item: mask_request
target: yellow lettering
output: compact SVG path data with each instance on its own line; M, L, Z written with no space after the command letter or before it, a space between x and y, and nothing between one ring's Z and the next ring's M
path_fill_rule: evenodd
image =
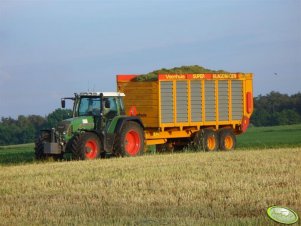
M236 74L213 74L213 78L216 79L235 79L236 78Z
M187 77L184 75L166 75L166 79L184 79Z
M193 79L202 79L206 76L204 74L193 74Z

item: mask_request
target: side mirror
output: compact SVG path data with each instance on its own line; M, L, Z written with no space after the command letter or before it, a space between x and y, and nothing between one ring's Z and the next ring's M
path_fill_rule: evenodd
M65 108L65 99L61 99L61 107L64 108Z

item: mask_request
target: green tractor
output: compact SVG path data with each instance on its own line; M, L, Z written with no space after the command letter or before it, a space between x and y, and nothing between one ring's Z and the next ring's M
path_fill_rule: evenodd
M56 128L41 130L40 134L35 143L35 155L36 159L44 159L50 157L57 159L62 159L65 153L71 153L73 159L83 160L86 159L94 159L101 156L111 155L118 156L135 156L143 154L144 148L144 128L140 118L133 116L126 116L123 101L124 93L112 92L84 92L86 93L75 94L74 97L67 97L61 99L62 108L65 108L65 99L73 100L73 117L69 119L61 121Z

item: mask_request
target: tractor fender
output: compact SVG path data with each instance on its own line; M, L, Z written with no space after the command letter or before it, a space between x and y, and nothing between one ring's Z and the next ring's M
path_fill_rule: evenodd
M129 117L123 117L119 118L118 122L117 123L115 129L115 133L118 134L120 133L122 128L128 121L132 121L135 122L140 125L143 129L144 131L144 126L140 118L139 117L131 116Z
M91 130L85 129L78 129L80 130L76 133L78 134L87 133L92 133L95 134L100 140L102 138L102 134L96 130L95 129Z

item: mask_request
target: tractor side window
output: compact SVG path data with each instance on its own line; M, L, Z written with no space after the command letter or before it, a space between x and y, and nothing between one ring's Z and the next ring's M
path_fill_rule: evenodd
M104 97L104 102L109 102L109 107L105 107L104 110L104 115L108 118L112 118L116 116L117 114L117 106L116 101L114 97L106 97L105 99Z
M119 115L120 114L122 115L125 114L124 106L123 102L123 98L119 97L121 98L117 98L117 103L119 107L120 111Z
M109 99L110 103L110 107L111 111L113 111L117 112L117 108L116 101L114 97L110 97Z

